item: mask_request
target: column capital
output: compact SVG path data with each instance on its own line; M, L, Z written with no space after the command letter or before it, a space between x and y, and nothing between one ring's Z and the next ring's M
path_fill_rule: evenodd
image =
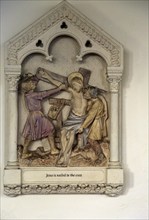
M110 84L110 91L113 92L118 92L119 88L119 84L122 78L120 75L109 75L108 74L107 79Z
M122 78L123 72L124 71L120 68L112 67L108 67L107 70L107 80L110 84L110 91L114 93L117 93L119 89L119 84Z
M16 91L18 87L18 81L20 77L21 73L21 65L8 65L6 66L5 67L5 72L6 78L8 82L9 87L9 91Z
M11 74L7 74L6 77L9 87L9 91L17 91L19 78L20 78L20 75Z

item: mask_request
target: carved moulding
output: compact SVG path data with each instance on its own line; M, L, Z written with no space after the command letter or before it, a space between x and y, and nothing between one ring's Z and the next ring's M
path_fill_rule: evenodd
M42 194L65 193L85 194L90 193L105 194L109 196L116 196L122 193L123 185L123 171L120 159L120 124L119 111L121 103L119 101L121 80L123 72L123 50L122 45L105 32L65 1L63 1L41 18L6 43L5 50L5 72L8 85L8 97L10 109L9 116L9 122L8 137L9 149L7 165L4 171L4 193L9 196L14 196L22 194ZM42 104L43 112L40 108L41 103L36 100L32 103L30 95L38 95L38 100L43 99L43 89L44 95L53 89L55 94ZM54 126L55 133L52 139L49 133L49 126ZM78 120L77 128L68 129L73 120L76 127L76 121ZM82 87L77 93L78 88L72 83L75 78L77 78L76 84ZM36 90L30 88L32 82L36 83ZM33 129L29 131L30 118L32 121ZM34 118L40 121L35 127ZM48 134L48 135L42 134L42 127ZM93 111L95 115L92 121L89 117L93 115ZM68 142L63 150L64 141ZM49 142L45 142L44 138L47 138ZM34 137L28 136L34 133ZM31 140L27 145L27 140Z
M112 197L115 196L117 196L122 193L123 187L123 185L113 184L109 185L103 184L88 184L82 183L84 184L70 184L72 185L65 184L55 185L57 184L49 185L44 184L42 185L22 185L22 187L15 185L8 185L4 186L4 191L7 196L16 196L21 194L25 195L32 194L69 194L105 194Z

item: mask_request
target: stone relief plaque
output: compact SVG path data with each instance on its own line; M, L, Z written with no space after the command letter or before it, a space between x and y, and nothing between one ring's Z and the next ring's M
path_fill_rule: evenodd
M8 83L8 94L10 110L9 129L9 152L7 165L4 172L4 191L6 195L13 196L21 194L41 194L64 193L97 193L115 196L122 192L123 184L123 171L120 159L120 138L119 108L121 103L119 101L120 91L119 87L122 75L123 67L123 48L118 42L94 24L87 18L65 1L63 1L45 15L12 39L6 45L5 73Z

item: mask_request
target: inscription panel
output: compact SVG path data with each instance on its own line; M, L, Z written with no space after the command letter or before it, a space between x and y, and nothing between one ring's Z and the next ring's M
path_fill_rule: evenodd
M69 168L56 169L58 168L52 169L47 169L43 168L45 169L23 169L22 172L22 180L23 184L34 183L57 183L71 183L71 182L75 183L88 182L101 183L105 183L106 181L106 171L105 169L97 168L91 169L75 168Z

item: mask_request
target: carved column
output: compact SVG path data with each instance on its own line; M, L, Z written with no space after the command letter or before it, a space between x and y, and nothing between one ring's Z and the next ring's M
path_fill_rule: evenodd
M110 121L111 126L110 139L110 167L120 167L120 162L119 147L119 86L121 79L122 73L115 73L115 75L112 71L112 75L109 71L108 73L108 78L107 76L108 81L110 84L111 102L110 111L110 115L111 123Z
M7 68L6 72L6 76L8 84L8 109L9 121L7 133L9 142L8 144L9 146L9 150L7 167L15 167L18 165L17 158L17 140L18 122L18 82L20 75L20 67L16 69L15 70L11 68L11 72L9 72Z

